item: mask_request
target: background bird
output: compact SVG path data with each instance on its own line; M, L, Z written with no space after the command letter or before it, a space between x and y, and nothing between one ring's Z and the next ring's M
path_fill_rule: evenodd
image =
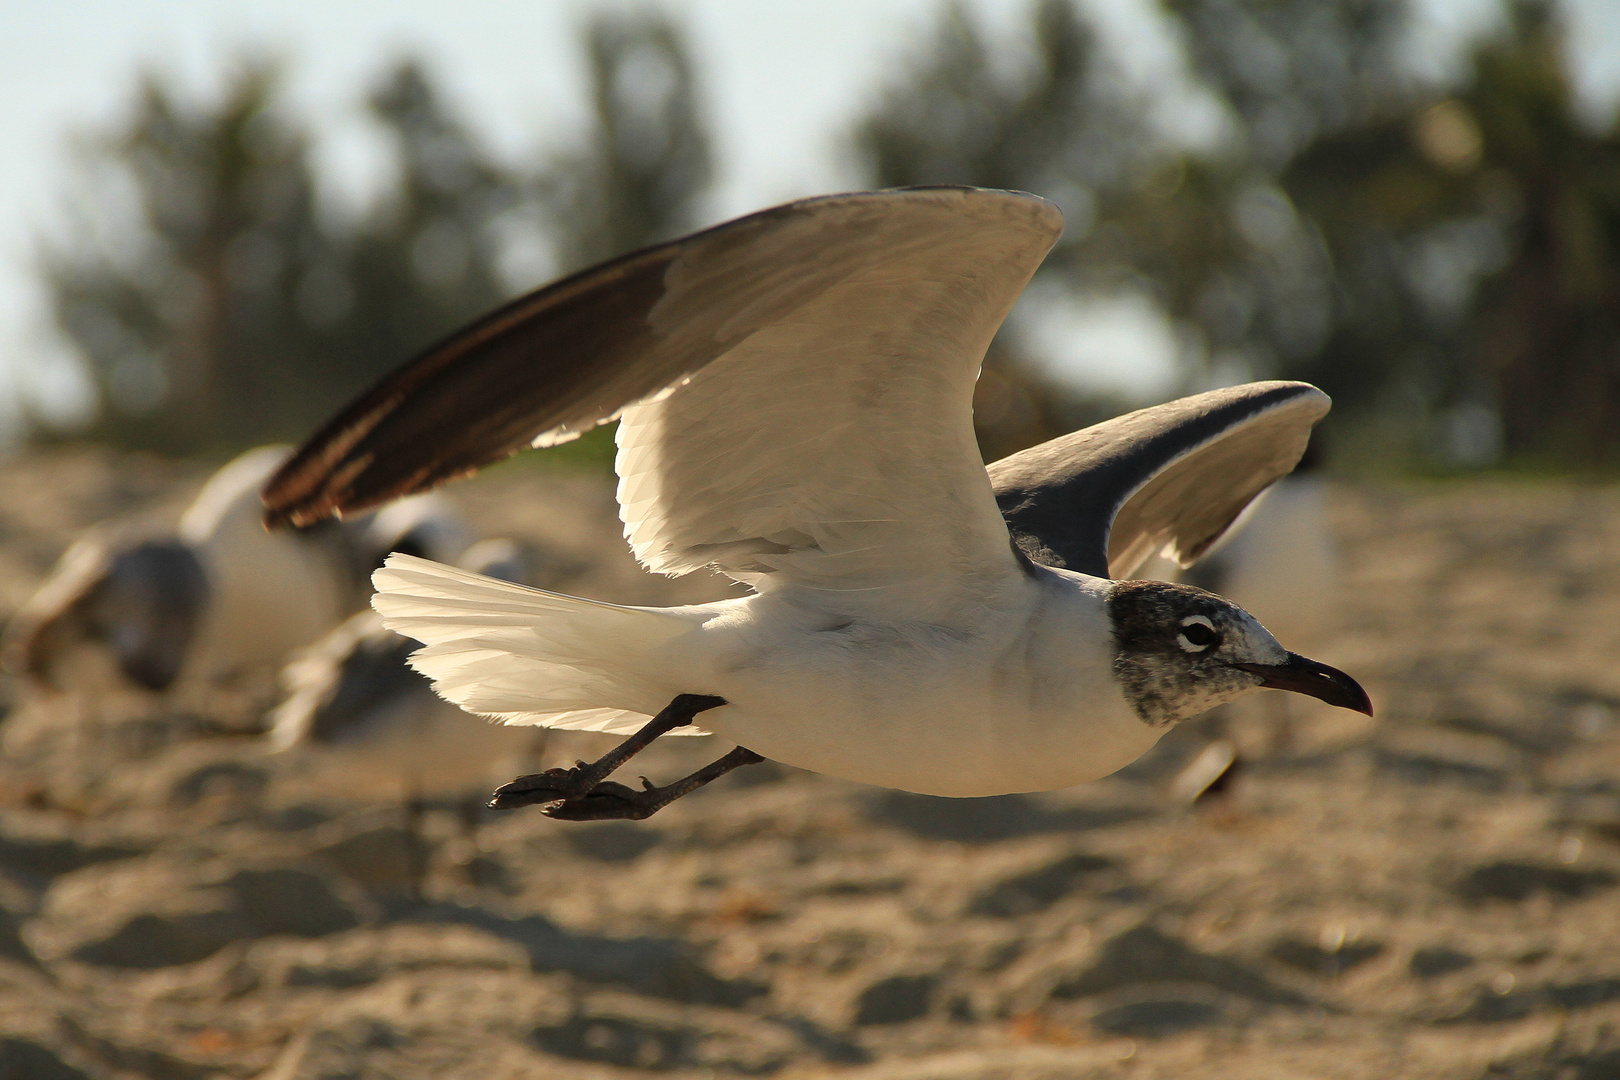
M427 800L449 798L454 802L465 840L474 838L482 797L494 775L519 770L539 752L542 733L499 725L469 714L434 693L427 679L409 667L408 657L421 644L385 628L380 616L369 610L354 615L315 643L295 653L281 674L287 698L271 713L267 743L272 752L301 754L305 779L330 795L402 803L415 844L413 884L419 891L425 874L428 846L422 836L422 816ZM522 583L529 578L531 561L516 541L491 538L467 547L460 561L465 569L504 581Z
M424 493L399 500L370 513L357 516L350 526L353 547L363 568L361 589L370 595L370 573L379 566L389 553L397 552L440 561L459 564L475 543L475 532L463 516L448 499L436 493ZM493 565L500 566L498 558L491 556ZM514 555L521 556L521 550L514 548ZM261 502L256 510L262 516Z
M272 712L268 742L274 752L301 748L318 753L320 767L344 794L436 795L460 793L471 783L487 779L492 761L519 753L533 741L528 735L473 717L435 694L427 680L408 666L408 656L422 644L387 629L375 612L368 610L352 616L321 639L296 653L282 671L286 699ZM522 583L529 575L529 560L516 541L488 538L469 547L461 560L464 569L503 581Z
M1308 649L1317 646L1334 628L1342 571L1341 560L1328 512L1328 487L1319 470L1317 443L1315 439L1293 472L1275 482L1246 509L1216 546L1199 563L1182 571L1178 580L1227 596L1255 615L1269 629Z
M258 490L291 451L285 446L267 446L248 451L213 473L173 527L148 521L104 523L73 544L9 624L0 647L7 668L43 688L94 692L132 686L161 693L182 682L201 685L232 684L275 669L291 649L310 643L366 603L370 573L393 549L452 560L465 549L470 535L451 505L436 495L403 500L381 513L296 531L269 532L262 526Z

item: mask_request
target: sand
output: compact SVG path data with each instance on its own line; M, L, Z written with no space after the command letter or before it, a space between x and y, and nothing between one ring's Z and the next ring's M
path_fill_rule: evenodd
M1262 702L1180 728L1125 774L1069 791L981 800L941 800L868 788L770 764L745 769L643 823L554 823L532 810L476 816L443 799L412 825L400 801L346 798L342 779L264 752L256 731L264 686L156 697L41 696L12 684L0 765L0 1077L466 1078L774 1075L872 1080L1139 1078L1601 1078L1620 1073L1620 491L1594 486L1478 483L1336 486L1330 501L1345 583L1312 654L1356 674L1373 694L1378 720ZM612 600L667 604L728 594L712 577L669 582L641 575L624 551L606 482L514 465L450 490L484 528L535 542L545 585ZM110 514L173 511L202 480L204 469L87 450L10 459L0 478L0 607L19 604L79 527ZM1188 807L1170 793L1176 773L1221 734L1239 747L1243 766L1230 788ZM661 780L729 748L709 740L664 740L633 767ZM547 765L599 750L600 737L552 738L539 752Z

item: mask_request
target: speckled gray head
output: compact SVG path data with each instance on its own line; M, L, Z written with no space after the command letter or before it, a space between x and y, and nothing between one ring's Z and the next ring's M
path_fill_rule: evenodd
M1158 727L1176 723L1259 688L1275 688L1306 694L1333 705L1372 715L1367 693L1346 673L1287 651L1254 617L1230 601L1192 586L1144 580L1125 580L1113 584L1108 602L1115 646L1114 672L1127 699L1143 722Z

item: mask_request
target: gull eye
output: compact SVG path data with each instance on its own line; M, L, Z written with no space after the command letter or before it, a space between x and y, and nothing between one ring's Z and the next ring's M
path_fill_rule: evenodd
M1204 652L1218 643L1219 637L1210 620L1203 616L1196 615L1184 618L1181 623L1181 631L1178 635L1177 642L1184 651L1191 653Z

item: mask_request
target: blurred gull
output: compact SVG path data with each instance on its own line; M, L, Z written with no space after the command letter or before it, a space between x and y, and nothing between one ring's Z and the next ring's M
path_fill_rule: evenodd
M1317 469L1315 439L1293 473L1278 480L1246 509L1223 539L1197 565L1185 571L1180 580L1231 598L1256 616L1271 632L1308 645L1316 646L1333 627L1341 578L1340 560L1329 522L1326 483Z
M444 562L460 562L473 544L474 535L470 526L448 500L438 494L422 494L400 500L380 509L359 524L358 548L367 563L364 569L366 577L381 564L387 554L397 552ZM262 503L257 509L262 519Z
M481 798L472 796L495 775L535 757L537 733L476 720L435 693L426 679L408 666L409 655L421 645L386 628L377 614L369 610L354 615L317 642L295 653L281 674L287 697L270 715L269 748L272 752L301 752L308 773L323 790L347 797L403 803L410 840L410 888L420 896L426 883L430 849L423 828L427 800L448 797L456 802L461 833L458 861L476 883L477 827ZM508 539L487 539L467 547L460 561L465 569L502 581L521 582L529 577L529 561L520 545Z
M283 683L289 695L271 714L270 746L275 752L299 748L320 753L313 764L348 796L417 799L425 796L458 794L489 778L493 768L505 759L526 755L533 741L520 731L476 720L435 694L427 680L410 668L406 660L421 644L387 629L374 611L354 615L317 642L296 653L283 670ZM530 562L515 541L489 538L468 548L459 562L467 570L503 581L526 581Z
M423 354L332 419L266 486L267 521L305 525L429 488L531 446L552 446L617 416L619 500L630 546L648 569L674 575L713 566L756 591L739 599L668 609L625 607L529 589L398 554L377 573L374 605L390 628L427 643L411 660L451 702L506 722L631 734L597 762L520 778L497 792L494 806L540 804L554 818L638 818L760 755L850 779L932 794L968 796L1064 787L1110 773L1141 755L1176 722L1268 685L1368 712L1367 696L1348 675L1289 652L1237 605L1187 585L1119 580L1157 550L1196 560L1255 495L1293 466L1329 401L1302 383L1253 383L1132 413L983 466L973 435L970 400L981 359L1003 318L1062 229L1057 209L1029 194L936 187L833 196L786 204L587 270L512 302ZM636 790L605 778L660 734L696 729L702 725L740 746L668 787Z
M7 668L45 687L102 690L125 684L161 692L181 681L221 682L279 664L289 650L315 640L367 600L370 573L392 549L438 558L454 558L466 547L465 528L440 496L407 499L348 528L329 524L295 532L267 532L257 491L291 452L287 446L266 446L247 451L218 470L205 484L173 529L129 523L98 525L66 551L40 588L9 623L1 647Z

